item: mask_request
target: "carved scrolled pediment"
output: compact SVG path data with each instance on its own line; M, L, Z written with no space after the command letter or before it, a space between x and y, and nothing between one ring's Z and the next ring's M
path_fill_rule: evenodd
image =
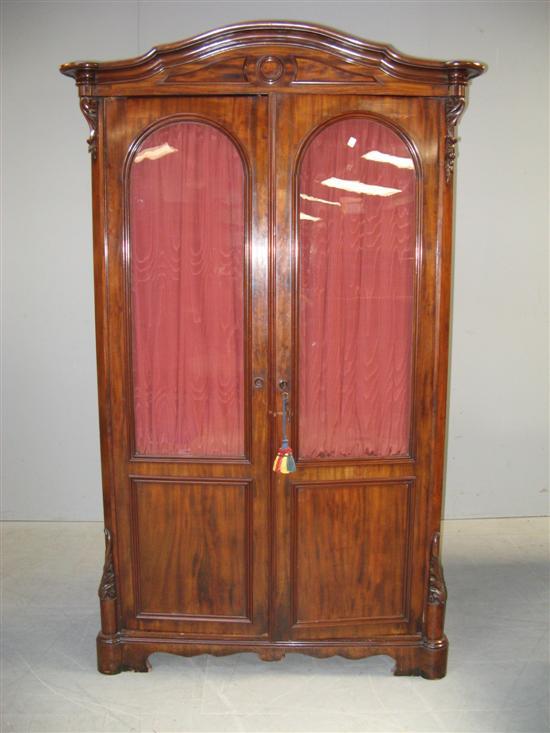
M88 96L108 96L114 94L159 94L182 93L188 84L190 89L208 91L215 87L230 83L248 93L256 88L275 89L309 86L313 90L330 85L361 89L368 84L370 94L378 87L386 93L393 91L401 94L446 95L450 87L466 83L485 70L483 64L470 61L447 62L414 58L400 53L390 46L373 43L325 27L308 24L273 21L238 24L206 33L184 41L160 46L137 58L110 62L74 62L61 66L62 73L73 77Z
M343 61L331 58L327 53L323 59L317 59L302 55L255 54L245 57L241 55L208 63L192 62L165 71L162 84L240 84L247 83L283 86L287 85L366 84L379 84L384 82L366 67L364 72L355 66L352 68Z

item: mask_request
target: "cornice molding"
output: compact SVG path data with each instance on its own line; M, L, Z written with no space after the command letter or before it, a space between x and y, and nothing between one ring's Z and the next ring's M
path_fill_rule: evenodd
M125 60L105 62L86 61L63 64L60 68L61 73L71 77L89 94L90 86L120 84L127 85L144 81L157 75L161 77L175 68L206 61L209 66L216 57L234 57L236 52L241 52L245 58L249 50L254 49L263 56L271 55L269 47L277 46L288 51L294 49L327 54L344 63L353 62L399 81L443 85L467 84L469 80L485 72L485 65L474 61L440 61L418 58L402 54L391 46L364 40L324 26L280 21L262 21L233 25L201 34L186 40L158 46L141 56Z

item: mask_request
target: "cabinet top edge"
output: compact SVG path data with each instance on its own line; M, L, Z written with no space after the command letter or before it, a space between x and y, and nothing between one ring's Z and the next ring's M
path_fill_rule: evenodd
M447 84L453 87L466 85L470 80L485 72L486 66L482 62L464 60L444 61L419 58L402 54L390 45L371 42L329 27L302 22L272 21L256 21L231 25L209 31L181 41L156 46L143 55L128 59L102 62L92 61L78 61L62 64L59 72L75 79L77 85L88 88L87 94L97 84L141 85L155 75L163 82L168 71L174 75L175 68L182 74L181 83L185 85L187 74L192 70L195 82L200 79L201 70L206 69L219 60L236 59L237 53L255 49L265 57L270 55L270 47L274 47L276 54L286 50L295 54L302 50L313 60L318 56L324 60L331 57L341 63L377 73L382 78L387 77L399 81L433 84ZM316 83L312 76L311 83Z

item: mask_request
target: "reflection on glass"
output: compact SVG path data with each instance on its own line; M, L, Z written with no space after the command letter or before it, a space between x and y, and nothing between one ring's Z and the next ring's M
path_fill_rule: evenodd
M362 157L367 160L390 164L399 168L403 168L413 170L414 168L413 160L409 157L405 157L393 155L376 150L372 150L363 155Z
M312 201L329 205L334 206L341 206L341 202L336 202L308 195L304 193L300 193L300 197L305 200Z
M147 137L138 150L131 165L129 202L132 316L132 352L135 440L137 454L176 456L242 456L244 452L244 298L244 172L241 157L231 140L216 128L203 123L182 121L163 126Z
M304 459L402 455L408 453L410 436L412 338L416 224L416 178L407 146L392 129L375 120L356 118L334 122L312 139L303 157L299 177L300 204L299 221L299 457Z
M321 181L321 185L353 192L365 195L387 197L401 192L401 189L364 183L363 181L343 179L336 177L332 177L325 180Z
M140 149L140 151L134 156L134 164L140 163L144 160L156 160L167 155L177 152L177 149L171 146L165 141L163 144Z

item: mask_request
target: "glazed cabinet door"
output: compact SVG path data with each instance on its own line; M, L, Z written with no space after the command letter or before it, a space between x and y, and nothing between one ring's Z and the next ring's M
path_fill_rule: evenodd
M276 374L289 383L291 439L298 472L273 479L276 499L276 560L275 597L278 636L298 642L326 639L347 639L420 634L427 577L427 513L431 454L433 314L438 177L437 139L441 108L439 101L342 95L279 96L276 101L277 157Z
M267 567L267 501L269 474L267 402L267 210L266 103L262 95L229 97L111 98L104 102L105 153L107 318L109 332L103 336L107 343L111 472L116 527L115 559L122 628L137 635L140 631L175 632L215 638L262 637L266 632L268 588Z

